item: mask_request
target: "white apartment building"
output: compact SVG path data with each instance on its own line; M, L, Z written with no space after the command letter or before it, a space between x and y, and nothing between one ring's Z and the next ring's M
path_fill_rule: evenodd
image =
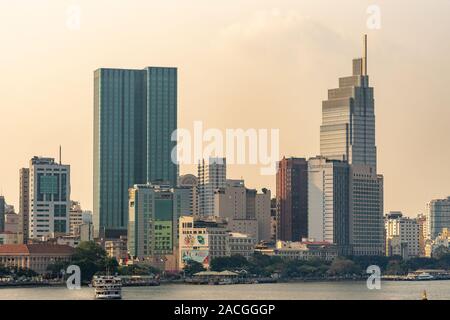
M52 158L33 157L30 161L30 173L29 196L30 201L29 220L29 238L40 238L53 237L57 234L69 234L69 223L70 195L70 166L59 164Z
M391 212L385 216L386 251L387 256L399 255L406 259L413 257L418 257L420 254L420 229L417 220L406 217L405 218L401 212Z
M214 215L215 208L214 207L214 191L219 188L224 188L226 184L226 158L210 158L207 164L204 159L198 165L198 214L201 216L207 216Z

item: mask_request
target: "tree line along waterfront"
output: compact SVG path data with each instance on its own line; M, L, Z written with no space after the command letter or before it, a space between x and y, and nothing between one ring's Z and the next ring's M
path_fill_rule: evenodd
M367 278L367 267L373 265L379 266L383 275L405 275L420 269L435 269L450 270L450 253L448 249L443 249L432 258L413 258L406 261L399 256L388 257L384 256L359 256L337 257L332 262L319 259L301 260L288 260L273 256L256 253L248 259L242 256L236 255L229 257L220 257L212 259L210 265L210 271L232 271L249 278L274 277L281 281L287 281L295 279L314 280L355 279ZM0 265L0 278L5 279L9 278L13 281L28 279L57 280L63 281L68 278L64 271L70 265L80 266L82 283L88 284L94 275L108 273L123 276L153 276L164 281L180 281L197 273L206 270L201 263L190 260L181 272L165 272L144 263L120 266L114 258L108 257L106 251L99 245L94 242L90 241L81 243L75 250L70 262L57 262L49 265L45 274L40 275L29 269L5 267Z

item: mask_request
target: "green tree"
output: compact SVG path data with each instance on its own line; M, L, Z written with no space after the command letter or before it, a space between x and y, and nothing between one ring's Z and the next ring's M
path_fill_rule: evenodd
M186 275L191 276L196 273L206 270L201 263L198 262L193 260L188 260L185 265L183 269Z
M77 248L76 246L72 259L71 263L80 267L81 273L81 277L83 281L90 281L95 274L99 272L103 272L108 271L112 273L116 271L117 267L117 260L107 257L106 251L99 245L92 241L87 241L85 242L81 242Z
M345 258L341 258L339 257L334 259L328 271L329 275L339 276L343 276L356 274L360 274L361 272L360 268L351 260Z
M212 259L210 265L210 269L214 271L221 271L228 270L232 271L237 270L248 270L250 265L246 258L240 255L234 255L230 257L219 257Z

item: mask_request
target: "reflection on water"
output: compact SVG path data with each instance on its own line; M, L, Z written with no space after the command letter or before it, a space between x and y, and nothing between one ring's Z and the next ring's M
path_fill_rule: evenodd
M365 281L357 281L355 282L330 282L296 283L260 284L215 286L201 285L165 284L158 287L123 287L123 299L142 299L146 300L157 299L169 300L186 299L197 299L202 300L215 299L219 300L240 299L296 299L300 300L309 299L329 299L337 300L341 299L360 300L365 299L384 300L399 299L420 300L425 289L429 300L444 299L450 300L450 281L439 281L397 282L383 281L380 290L368 290ZM70 290L64 287L46 287L42 288L0 288L0 299L53 299L57 300L66 299L93 299L93 288L84 287L79 290Z

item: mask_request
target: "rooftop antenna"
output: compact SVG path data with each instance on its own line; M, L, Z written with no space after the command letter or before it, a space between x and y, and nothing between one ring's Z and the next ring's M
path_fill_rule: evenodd
M367 50L367 34L364 34L363 39L363 70L362 75L367 75Z
M61 165L62 164L61 159L61 152L62 154L61 148L61 144L59 147L59 164Z

